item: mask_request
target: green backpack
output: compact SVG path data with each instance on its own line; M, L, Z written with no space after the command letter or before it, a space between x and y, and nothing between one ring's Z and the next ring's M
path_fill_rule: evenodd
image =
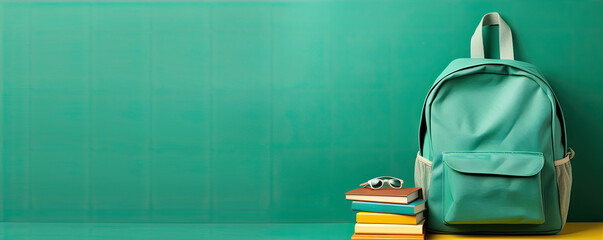
M572 178L570 160L574 154L567 146L563 113L556 97L542 74L531 64L514 60L511 30L498 13L488 13L482 19L471 40L471 58L453 60L437 79L428 93L424 103L419 135L420 148L415 165L415 185L422 188L428 203L427 227L429 231L439 233L510 234L551 234L559 232L563 227L567 218ZM499 25L500 59L484 59L482 26Z

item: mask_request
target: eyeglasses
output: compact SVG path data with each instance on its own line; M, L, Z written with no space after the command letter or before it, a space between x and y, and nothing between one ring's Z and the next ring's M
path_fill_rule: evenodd
M398 189L402 188L403 182L404 181L398 178L386 176L382 176L382 177L373 178L365 183L360 184L360 186L365 186L363 187L369 186L373 189L378 189L382 187L383 187L384 183L388 183L390 187L397 189Z

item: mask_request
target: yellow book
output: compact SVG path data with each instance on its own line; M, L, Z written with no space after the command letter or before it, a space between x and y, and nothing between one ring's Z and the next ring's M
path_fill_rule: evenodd
M351 238L351 240L425 240L425 235L423 234L359 234L355 233Z
M358 212L356 215L356 223L370 223L393 224L417 224L421 222L424 218L424 213L422 212L415 215L406 215L386 213L368 212Z
M423 229L424 220L420 223L415 225L407 224L383 224L361 223L357 223L355 226L355 233L366 234L424 234L424 227Z

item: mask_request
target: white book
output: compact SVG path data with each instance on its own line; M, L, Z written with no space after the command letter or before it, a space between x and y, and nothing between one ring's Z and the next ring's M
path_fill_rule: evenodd
M372 234L424 234L424 220L419 223L419 224L415 225L407 224L380 224L358 223L355 226L355 233Z

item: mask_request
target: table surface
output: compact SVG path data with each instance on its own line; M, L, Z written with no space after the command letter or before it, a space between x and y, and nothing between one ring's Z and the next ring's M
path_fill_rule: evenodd
M140 239L173 239L177 240L184 239L214 239L218 240L237 239L349 239L353 232L353 223L318 223L296 224L198 224L120 223L0 223L0 239L4 240L23 239L33 240L38 239L50 240L55 239L67 240L74 239L127 239L131 240ZM465 236L443 235L428 235L428 239L532 239L566 239L570 240L593 239L598 240L603 238L603 223L568 223L563 231L557 235L537 236Z

